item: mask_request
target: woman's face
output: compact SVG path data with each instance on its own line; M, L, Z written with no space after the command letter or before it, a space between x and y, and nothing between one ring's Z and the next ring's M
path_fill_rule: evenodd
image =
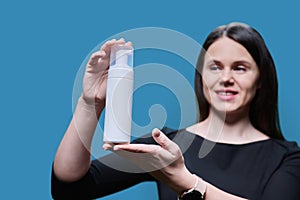
M255 62L249 53L242 45L227 37L222 37L214 42L208 49L205 56L202 74L203 80L203 89L205 97L210 105L218 111L226 111L228 114L233 112L242 111L247 111L259 85L259 70Z

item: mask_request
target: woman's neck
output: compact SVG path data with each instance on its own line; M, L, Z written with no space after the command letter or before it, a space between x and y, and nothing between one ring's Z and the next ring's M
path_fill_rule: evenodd
M244 112L246 111L241 112L229 113L219 112L215 110L211 109L208 117L204 121L197 124L187 129L187 130L199 135L209 140L217 142L224 143L238 144L252 142L261 140L268 139L268 137L253 127L250 121L249 116L249 112Z

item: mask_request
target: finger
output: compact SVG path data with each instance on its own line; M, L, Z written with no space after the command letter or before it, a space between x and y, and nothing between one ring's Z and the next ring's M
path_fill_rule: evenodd
M178 154L180 150L177 144L170 140L163 132L156 128L152 130L152 135L155 141L164 149L165 149L171 153L171 154L176 155Z
M110 40L104 43L100 49L101 51L105 51L105 52L109 53L109 51L112 45L114 45L116 41L116 39L112 39L114 40Z
M154 139L161 147L165 149L170 145L171 141L164 133L159 130L160 129L155 128L154 130L153 128L152 135Z
M89 64L91 65L95 65L99 60L101 58L105 57L106 55L105 51L98 51L94 53L93 53L90 58Z
M116 145L122 145L129 144L129 142L113 143L115 142L104 142L103 146L102 146L104 150L113 150L113 147Z
M115 145L113 148L114 151L118 151L121 150L127 151L135 153L149 153L157 151L159 147L156 145L139 144L123 144L121 145Z
M121 38L118 40L115 39L107 41L101 48L101 50L108 52L110 52L111 47L116 44L125 44L125 42L124 38Z
M111 46L119 44L120 45L124 45L125 43L126 45L125 40L124 38L120 38L120 39L115 41L111 43L110 47L111 49Z
M114 143L109 142L105 142L102 147L104 150L112 150L114 145L112 144Z
M132 48L132 43L133 42L129 41L124 44L127 46L131 46Z
M120 38L120 39L116 41L119 42L124 43L125 41L125 39L124 38Z

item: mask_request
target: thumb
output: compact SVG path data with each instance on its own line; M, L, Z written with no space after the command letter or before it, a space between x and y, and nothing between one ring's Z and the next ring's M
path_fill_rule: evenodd
M164 149L165 149L174 155L174 154L178 154L178 150L179 152L180 150L177 144L170 140L163 132L156 128L152 130L152 135L155 141Z

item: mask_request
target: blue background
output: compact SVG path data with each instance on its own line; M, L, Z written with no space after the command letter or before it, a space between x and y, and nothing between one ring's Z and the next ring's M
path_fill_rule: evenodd
M50 178L51 164L57 148L71 118L72 112L72 90L77 71L85 58L95 46L117 33L134 28L150 26L169 28L183 33L202 43L209 32L217 26L234 21L246 22L256 28L263 35L277 66L280 87L279 96L280 117L283 131L287 139L300 142L299 134L300 130L299 124L300 114L298 105L299 99L299 85L297 81L300 73L299 60L299 21L300 15L296 1L286 1L279 3L272 1L178 1L102 1L98 0L78 1L32 1L11 0L0 2L0 36L1 61L0 86L1 96L0 100L1 134L1 184L0 199L51 199L50 192ZM145 183L123 192L102 199L157 199L157 193L153 184Z

